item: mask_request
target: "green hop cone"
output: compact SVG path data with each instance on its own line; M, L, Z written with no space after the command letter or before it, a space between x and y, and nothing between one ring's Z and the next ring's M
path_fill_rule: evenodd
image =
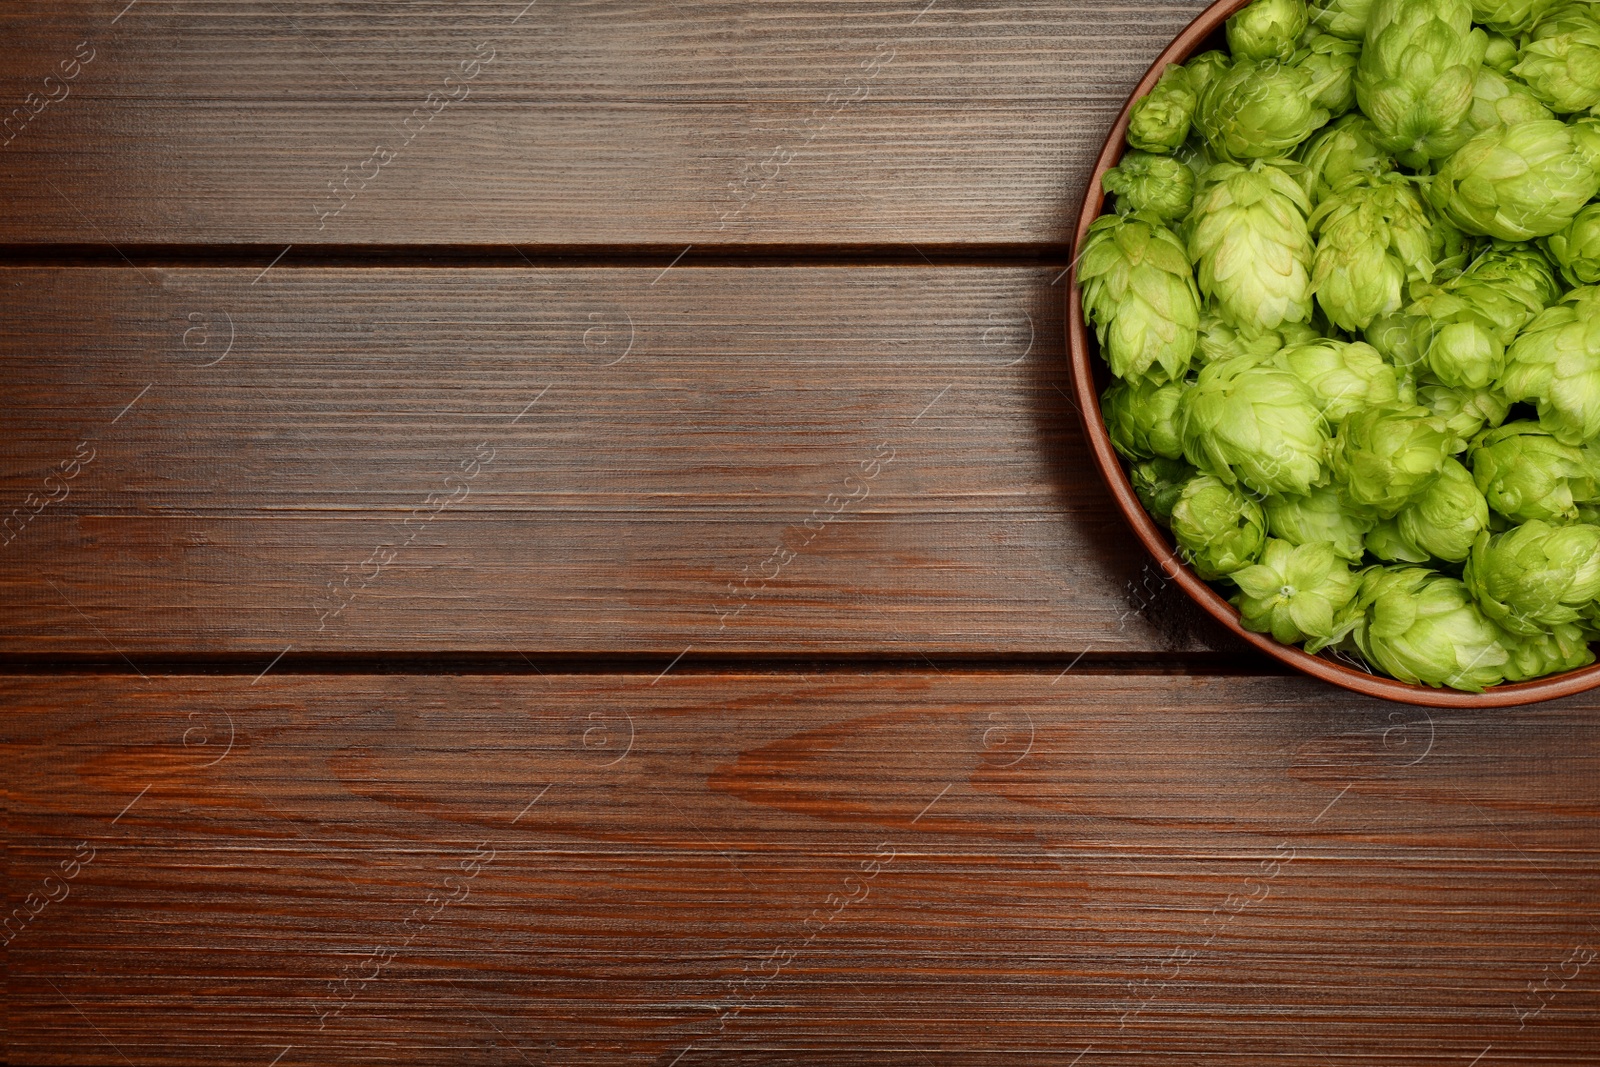
M1571 486L1575 503L1578 507L1579 521L1600 525L1600 521L1583 517L1587 513L1600 514L1600 438L1584 442L1578 449L1579 456L1584 468L1584 475L1572 481Z
M1464 389L1433 382L1423 382L1416 386L1416 402L1444 419L1451 434L1460 442L1469 442L1486 427L1497 427L1502 424L1508 413L1510 404L1498 390L1492 387L1477 389Z
M1386 408L1367 408L1344 417L1330 449L1332 475L1347 508L1380 518L1391 518L1403 507L1420 496L1440 474L1446 459L1452 454L1456 441L1444 421L1421 406Z
M1479 70L1474 82L1472 104L1462 127L1471 137L1486 130L1537 120L1552 118L1552 114L1533 94L1526 86L1486 66Z
M1517 43L1506 36L1496 32L1490 31L1486 33L1487 43L1483 63L1484 67L1502 75L1507 75L1520 57Z
M1304 493L1323 479L1327 431L1311 391L1298 377L1253 356L1240 356L1205 366L1192 389L1185 394L1180 414L1185 455L1194 466L1231 484L1238 482L1259 493Z
M1293 645L1311 638L1332 639L1336 630L1336 617L1350 604L1360 583L1329 542L1316 542L1295 546L1284 540L1268 539L1260 563L1237 570L1230 576L1242 591L1230 601L1240 610L1241 625L1254 632L1269 633L1280 642Z
M1312 264L1312 288L1320 307L1333 325L1350 332L1364 330L1375 319L1401 309L1408 283L1431 278L1436 249L1434 232L1422 202L1413 186L1400 175L1377 176L1358 174L1345 177L1311 214L1307 224L1317 239Z
M1494 242L1465 270L1441 287L1426 291L1405 311L1414 316L1411 348L1421 351L1435 381L1465 389L1484 389L1500 379L1506 367L1506 348L1531 321L1561 294L1548 258L1533 246Z
M1374 0L1311 0L1308 9L1309 23L1320 31L1355 42L1363 41Z
M1600 26L1586 4L1570 3L1554 11L1533 28L1521 50L1521 59L1511 71L1525 83L1539 100L1560 115L1586 111L1600 103Z
M1171 529L1183 555L1203 579L1214 580L1252 564L1260 554L1265 540L1265 521L1259 503L1211 475L1201 474L1186 482L1171 512Z
M1462 140L1458 130L1471 107L1473 82L1488 44L1483 31L1471 28L1471 10L1466 0L1377 0L1371 11L1355 81L1358 104L1379 130L1380 146L1394 153L1402 164L1416 169L1455 150Z
M1378 520L1365 539L1365 547L1372 556L1384 561L1394 563L1428 563L1431 558L1429 553L1406 537L1400 529L1398 518Z
M1471 0L1473 20L1507 37L1515 37L1525 32L1565 0Z
M1297 52L1291 62L1312 74L1308 90L1314 105L1335 117L1343 116L1355 106L1354 77L1360 49L1358 43L1327 34L1319 34L1311 38L1305 47Z
M1484 307L1500 325L1503 341L1508 344L1533 316L1552 305L1563 293L1550 259L1534 245L1493 241L1460 276L1449 283L1451 287Z
M1497 242L1481 254L1468 269L1441 288L1430 289L1408 308L1416 333L1412 344L1422 351L1433 378L1447 385L1470 389L1483 389L1500 379L1505 369L1506 347L1530 321L1554 301L1560 291L1548 259L1535 247Z
M1200 318L1196 356L1201 366L1239 355L1271 356L1287 345L1307 342L1320 339L1317 329L1306 323L1283 323L1277 329L1245 333L1212 310L1203 310Z
M1421 567L1375 567L1364 573L1354 604L1359 616L1352 635L1364 658L1403 682L1478 692L1503 680L1510 656L1501 642L1501 629L1483 615L1461 581Z
M1433 210L1430 215L1439 252L1434 264L1434 273L1431 283L1415 283L1413 290L1427 284L1444 284L1465 270L1481 250L1486 238L1466 233ZM1413 298L1420 294L1414 291Z
M1180 240L1158 217L1136 213L1126 216L1107 215L1093 222L1080 252L1079 273L1085 317L1094 325L1101 349L1114 374L1126 380L1149 376L1158 381L1181 379L1187 372L1195 347L1200 303L1189 261Z
M1219 160L1238 161L1284 156L1331 118L1328 110L1316 106L1312 98L1313 71L1274 60L1250 61L1240 61L1208 87L1201 97L1195 121Z
M1310 266L1314 247L1304 217L1310 206L1304 191L1284 169L1260 161L1247 167L1222 162L1207 172L1204 191L1198 194L1188 223L1190 259L1198 265L1200 291L1215 302L1222 315L1247 334L1276 329L1285 323L1305 323L1311 319Z
M1534 637L1559 625L1579 623L1585 610L1600 596L1600 526L1577 523L1557 526L1540 520L1531 520L1500 534L1481 533L1474 542L1462 578L1485 614L1513 633Z
M1557 627L1553 632L1530 636L1522 636L1502 630L1501 642L1511 658L1504 668L1506 682L1521 682L1589 665L1595 661L1595 655L1589 646L1583 629L1575 623Z
M1536 403L1540 425L1565 444L1576 445L1600 433L1600 286L1586 286L1574 290L1532 319L1508 350L1506 370L1499 384L1508 400Z
M1204 138L1198 135L1193 135L1173 153L1173 158L1183 163L1190 169L1194 179L1194 187L1196 195L1200 190L1200 180L1216 163Z
M1496 322L1473 302L1452 289L1440 288L1427 293L1407 309L1419 334L1415 344L1424 351L1424 362L1434 378L1447 385L1470 389L1486 388L1498 379L1504 368L1505 353Z
M1312 204L1320 204L1350 174L1378 175L1392 171L1394 164L1388 153L1376 145L1376 129L1364 115L1347 115L1314 134L1301 148L1297 154L1303 166L1304 187Z
M1352 514L1343 508L1336 488L1331 486L1313 488L1307 495L1276 494L1266 497L1263 503L1270 535L1294 545L1302 545L1314 542L1329 542L1338 556L1351 562L1360 562L1364 551L1363 538L1374 525L1374 520Z
M1575 518L1574 483L1581 489L1589 484L1590 471L1578 449L1561 443L1534 422L1513 422L1484 432L1473 444L1467 459L1476 483L1492 509L1516 524L1534 520L1564 522Z
M1376 318L1362 333L1363 339L1403 373L1415 376L1426 372L1427 331L1416 316L1403 310Z
M1184 486L1196 473L1189 464L1181 460L1157 457L1135 463L1130 469L1129 478L1136 494L1147 512L1162 526L1169 527L1171 523L1171 512Z
M1600 203L1591 203L1583 208L1566 227L1547 237L1544 243L1568 283L1574 286L1600 284Z
M1189 73L1191 86L1198 97L1232 68L1234 64L1233 58L1224 51L1210 50L1193 57L1183 66Z
M1590 118L1568 124L1556 119L1539 119L1493 128L1476 134L1445 162L1433 180L1429 195L1435 207L1447 218L1466 231L1516 242L1544 236L1563 228L1600 187L1600 125Z
M1106 192L1116 195L1119 213L1143 212L1171 223L1186 216L1191 208L1195 184L1195 173L1175 157L1138 151L1128 151L1117 166L1106 172L1102 179L1102 185Z
M1321 338L1313 341L1285 346L1272 357L1274 365L1295 375L1309 387L1323 419L1330 425L1336 425L1347 415L1366 407L1398 403L1404 396L1411 398L1403 379L1369 344Z
M1188 68L1172 64L1164 71L1151 91L1135 103L1130 111L1126 140L1133 149L1155 153L1170 153L1179 147L1188 136L1198 101Z
M1305 0L1254 0L1226 20L1225 31L1229 49L1234 57L1253 60L1286 59L1295 51L1297 42L1307 25L1307 12Z
M1135 382L1115 381L1101 396L1102 412L1112 444L1120 454L1130 459L1143 459L1159 456L1175 459L1182 456L1183 450L1176 416L1183 393L1190 387L1183 381L1158 384L1147 379Z
M1490 520L1488 505L1483 493L1477 487L1470 472L1456 458L1445 459L1439 477L1413 502L1402 509L1395 518L1400 536L1423 551L1424 560L1428 557L1451 562L1460 562L1466 559L1478 534L1488 529Z

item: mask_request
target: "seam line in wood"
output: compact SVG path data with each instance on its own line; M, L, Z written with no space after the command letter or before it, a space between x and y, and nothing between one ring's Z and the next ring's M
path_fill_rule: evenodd
M339 267L436 268L570 268L675 269L754 267L1064 267L1070 257L1070 247L1061 243L1001 244L724 245L720 246L645 245L563 246L539 245L291 245L178 245L0 244L0 268L79 267L232 268L257 272L270 265L274 271Z
M412 675L490 674L494 675L571 674L637 675L650 679L662 674L662 652L575 654L507 651L463 653L301 653L280 651L144 656L131 652L144 674L216 674L257 678L270 663L272 677L297 674ZM1066 653L969 654L931 654L938 671L1057 675L1068 663L1072 674L1143 674L1275 676L1293 674L1264 657L1228 653L1110 654ZM689 651L672 668L671 675L726 673L793 673L843 675L876 673L925 674L933 671L924 655L867 653L834 654L700 653ZM0 676L46 675L56 673L131 674L130 665L117 657L94 654L56 654L47 656L0 653Z

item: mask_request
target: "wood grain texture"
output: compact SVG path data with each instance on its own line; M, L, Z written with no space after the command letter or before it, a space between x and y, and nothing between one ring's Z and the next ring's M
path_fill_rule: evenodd
M21 678L4 680L10 908L39 914L12 925L7 1006L11 1062L50 1063L545 1063L1055 1063L1110 1064L1471 1063L1595 1063L1600 999L1593 906L1600 869L1600 813L1590 787L1600 769L1600 703L1572 701L1487 715L1445 715L1349 697L1303 679L927 673L869 677L708 675L371 678Z
M764 5L728 0L661 5L592 0L533 3L240 2L28 3L11 3L0 18L1 121L20 108L0 138L0 193L7 205L0 241L30 242L692 244L1065 242L1090 162L1126 95L1155 55L1203 6L1190 0L1036 0L959 4L922 0L818 0Z
M499 270L142 270L0 271L0 297L14 326L0 341L9 376L3 495L7 519L0 648L9 652L163 653L394 650L612 652L963 652L1126 653L1232 646L1147 564L1088 463L1062 377L1059 291L1041 269Z

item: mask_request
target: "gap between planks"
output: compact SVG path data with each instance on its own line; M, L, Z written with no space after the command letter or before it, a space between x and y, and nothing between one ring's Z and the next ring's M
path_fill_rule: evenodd
M201 268L275 269L376 268L641 268L826 267L1065 267L1071 258L1069 244L1053 242L976 244L738 245L715 246L651 244L617 246L372 244L282 245L252 244L204 245L0 244L0 268L104 267Z
M652 652L574 654L507 651L422 654L409 652L305 653L264 650L260 652L138 656L138 667L146 675L208 675L257 677L269 663L274 675L635 675L655 679L670 662L672 675L746 674L820 674L825 675L963 673L1026 674L1055 673L1068 664L1073 674L1240 676L1288 676L1294 673L1266 657L1234 653L1111 654L1039 653L925 655L848 654L690 653ZM72 674L133 675L129 663L114 655L84 654L29 655L0 653L0 676Z

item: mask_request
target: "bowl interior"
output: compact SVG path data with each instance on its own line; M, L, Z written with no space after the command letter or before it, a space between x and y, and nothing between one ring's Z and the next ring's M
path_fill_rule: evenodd
M1129 111L1134 100L1148 92L1166 66L1212 48L1225 48L1224 21L1250 0L1217 0L1164 49L1128 98L1103 147L1088 183L1075 232L1070 283L1066 292L1069 354L1073 370L1075 396L1092 455L1107 485L1137 536L1168 576L1226 628L1261 651L1304 672L1350 690L1393 701L1435 707L1491 707L1520 705L1574 694L1600 686L1600 663L1523 683L1496 686L1480 694L1408 684L1320 655L1315 656L1242 627L1236 609L1186 565L1162 530L1145 511L1132 488L1120 456L1113 449L1099 409L1099 394L1112 378L1082 317L1076 256L1089 226L1105 210L1101 178L1121 158Z

